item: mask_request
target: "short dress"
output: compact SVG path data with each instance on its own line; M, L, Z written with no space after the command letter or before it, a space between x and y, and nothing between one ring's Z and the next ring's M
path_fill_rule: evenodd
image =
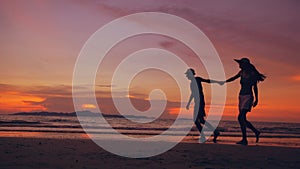
M239 95L239 110L245 109L246 110L249 112L250 112L253 105L254 98L253 95Z

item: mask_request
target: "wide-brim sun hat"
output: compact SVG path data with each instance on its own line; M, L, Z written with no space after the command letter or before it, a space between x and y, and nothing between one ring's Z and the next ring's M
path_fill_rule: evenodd
M243 63L250 64L250 60L247 58L243 58L239 59L235 59L233 60L240 64Z

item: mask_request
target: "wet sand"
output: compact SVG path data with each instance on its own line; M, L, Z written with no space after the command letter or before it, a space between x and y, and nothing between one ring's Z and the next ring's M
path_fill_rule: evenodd
M171 169L202 168L206 169L221 168L247 168L251 169L260 168L272 169L293 168L300 168L300 148L279 147L254 145L246 146L235 145L217 144L180 143L172 149L165 153L154 157L138 159L134 159L118 156L110 153L97 146L94 142L88 139L57 139L35 138L20 138L8 137L6 138L0 138L0 168L3 169L30 169L34 168L52 169L78 168L95 169L99 168L104 169L127 169L144 168L153 169L160 168Z

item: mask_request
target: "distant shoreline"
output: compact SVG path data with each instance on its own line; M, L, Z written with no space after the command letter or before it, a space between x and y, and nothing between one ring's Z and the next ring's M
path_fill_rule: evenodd
M28 116L32 115L37 116L74 116L74 117L78 116L78 113L81 116L88 116L95 117L99 116L100 113L97 113L89 111L71 112L68 113L64 112L53 112L41 111L39 112L21 112L10 114L13 115L21 115ZM101 115L104 117L120 118L124 118L124 116L122 115L112 114L102 113ZM142 116L129 115L125 117L138 118L150 118L152 117Z
M19 112L8 114L0 114L1 115L18 115L31 116L29 115L38 116L67 116L76 117L78 112L79 113L83 116L90 116L95 117L99 116L99 113L88 111L72 112L55 112L41 111L38 111L34 112ZM122 115L116 114L102 113L100 114L104 117L121 118L126 118ZM259 122L263 122L282 123L287 123L300 124L300 122L298 121L289 122L285 121L269 121L259 120L254 120L254 121ZM142 116L133 115L129 115L125 117L134 118L141 118L154 119L154 117ZM237 121L234 119L224 119L226 120L221 119L221 121ZM191 118L180 118L183 120L191 120ZM174 119L170 119L168 120L172 120ZM162 118L165 119L167 118Z

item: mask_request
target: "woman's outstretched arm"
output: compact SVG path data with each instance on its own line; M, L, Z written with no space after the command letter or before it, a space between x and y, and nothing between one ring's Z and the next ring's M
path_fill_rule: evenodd
M227 84L227 82L231 82L237 79L241 76L241 75L240 71L238 74L230 78L225 81Z

